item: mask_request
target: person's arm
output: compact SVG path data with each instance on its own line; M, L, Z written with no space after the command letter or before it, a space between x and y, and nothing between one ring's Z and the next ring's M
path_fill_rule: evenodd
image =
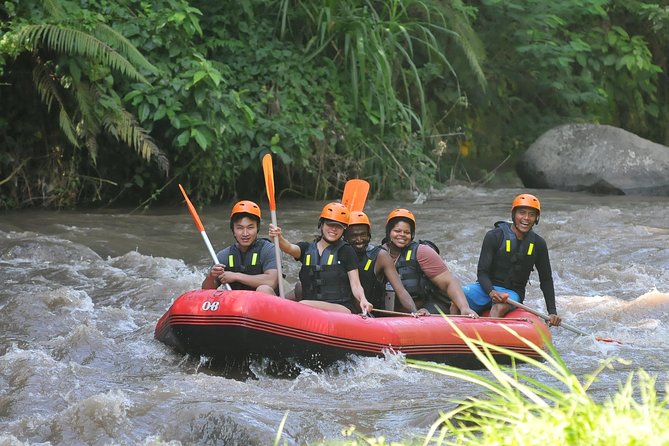
M225 269L225 265L221 263L221 259L225 259L229 253L230 247L227 247L216 254L217 256L218 262L211 267L207 275L203 281L201 287L203 289L218 289L222 283L219 278L224 273Z
M290 242L284 238L282 232L281 228L270 223L269 226L269 236L271 240L275 240L275 237L278 237L279 245L281 250L289 255L294 258L299 258L301 254L301 250L299 246Z
M417 253L417 259L421 268L426 276L438 289L447 294L451 300L458 308L461 315L466 315L472 317L476 317L480 316L470 308L459 281L451 272L441 257L431 247L424 245L419 245Z
M475 311L470 308L459 281L451 272L449 269L430 279L440 290L446 293L451 300L458 308L461 315L465 315L473 317L477 317L479 316Z
M213 265L202 283L202 289L217 289L221 284L219 277L223 274L225 270L224 271L225 266L217 263L217 264Z
M351 290L354 297L358 302L360 307L364 314L371 312L373 306L367 299L365 295L364 290L360 281L357 255L354 249L349 245L344 245L339 251L339 258L341 265L347 273Z
M376 269L375 273L380 272L389 281L393 288L397 297L404 308L412 313L416 313L419 311L416 308L414 300L402 284L401 279L390 256L386 250L379 250L376 261ZM421 313L430 314L426 310Z
M549 325L559 326L561 322L561 318L558 316L556 308L554 285L552 274L552 270L549 257L548 249L545 240L537 236L537 256L535 264L539 277L540 283L540 287L542 291L546 305L547 311L550 317Z
M362 286L359 277L359 273L357 267L356 268L347 272L352 293L355 298L358 302L363 313L363 314L367 314L371 312L374 306L367 300Z
M278 273L277 269L271 269L260 274L254 275L238 272L226 271L219 277L220 283L240 283L255 289L262 285L266 285L275 290L278 286Z

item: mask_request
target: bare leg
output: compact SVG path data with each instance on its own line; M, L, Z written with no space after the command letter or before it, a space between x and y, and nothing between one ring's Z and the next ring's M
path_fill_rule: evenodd
M257 287L256 291L272 295L276 295L275 291L269 286L267 285L259 285L261 286Z
M350 310L342 305L327 302L310 300L301 300L300 303L316 308L322 309L327 311L347 313L350 314L351 312Z

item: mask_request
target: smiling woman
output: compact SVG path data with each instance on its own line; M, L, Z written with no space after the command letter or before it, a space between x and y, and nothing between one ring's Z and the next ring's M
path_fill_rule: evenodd
M477 313L470 309L459 282L436 251L429 244L414 240L416 229L416 219L413 213L407 209L399 208L389 213L386 223L386 233L385 246L394 262L403 284L414 300L417 308L424 308L431 313L449 312L449 306L455 306L453 313L478 317Z
M304 304L330 311L349 313L367 313L373 309L366 297L358 273L357 257L354 249L343 240L344 231L349 221L349 209L341 203L331 202L323 207L318 224L320 236L312 242L301 242L294 244L285 239L279 226L270 225L269 237L278 237L280 249L303 263L299 273L298 299Z

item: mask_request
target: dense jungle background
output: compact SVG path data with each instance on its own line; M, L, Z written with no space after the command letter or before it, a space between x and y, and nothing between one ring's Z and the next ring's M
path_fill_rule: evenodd
M178 182L200 203L262 196L264 187L260 158L267 150L275 154L275 178L279 195L316 199L338 196L347 178L367 178L377 199L399 190L426 191L431 185L460 181L482 184L513 169L514 159L547 129L568 122L590 122L615 125L661 144L669 145L669 83L667 79L669 12L668 1L618 0L421 0L208 1L202 0L0 0L0 209L32 207L59 208L121 206L143 207L179 201Z

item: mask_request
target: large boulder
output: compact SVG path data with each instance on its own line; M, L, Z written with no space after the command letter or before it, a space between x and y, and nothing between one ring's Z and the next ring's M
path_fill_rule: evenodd
M561 126L550 130L537 139L521 157L516 165L516 170L525 187L534 188L545 188L569 191L587 191L595 193L627 195L669 195L669 147L652 142L619 128L605 125L575 124Z

